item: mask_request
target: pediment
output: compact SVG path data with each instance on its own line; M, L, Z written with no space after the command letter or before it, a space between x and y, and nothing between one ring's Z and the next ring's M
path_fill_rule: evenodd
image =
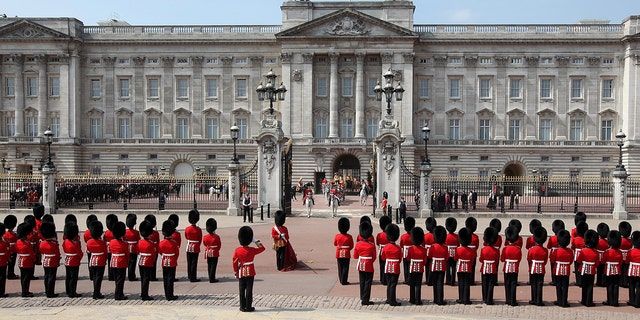
M101 116L105 113L104 110L97 108L93 107L95 108L92 108L87 111L87 115L91 117L92 116Z
M131 116L133 113L134 112L130 109L122 107L122 108L117 109L115 112L116 115L121 116Z
M192 111L182 107L179 107L173 111L174 114L179 115L189 115L193 112Z
M522 109L518 108L514 108L510 110L507 113L510 117L523 118L525 115L526 114Z
M152 107L145 109L144 112L147 116L158 116L162 114L163 112L160 110L156 108Z
M546 117L555 116L556 114L556 112L555 111L548 108L546 108L537 112L537 115L541 117Z
M434 113L433 111L428 108L423 108L421 109L414 112L414 113L416 117L428 118L430 119L433 117Z
M462 117L464 114L464 112L458 108L457 107L453 107L455 108L452 108L447 111L446 112L447 116L452 117Z
M21 19L0 27L0 38L23 39L70 39L71 36L25 19Z
M610 108L606 108L598 113L601 117L613 117L617 115L618 113L617 111Z
M236 116L243 115L241 116L246 116L251 114L252 113L248 110L244 108L240 107L240 108L233 109L231 113L235 115ZM264 110L263 111L264 113Z
M495 116L495 112L492 110L488 108L484 108L482 109L477 111L476 114L479 118L492 118Z
M299 25L276 34L276 38L315 37L331 38L358 37L407 37L418 38L417 34L410 30L374 17L350 8L346 8Z
M587 114L584 110L580 108L576 108L567 113L570 117L585 117Z
M221 113L221 111L215 108L211 107L210 107L203 110L203 114L204 114L208 116L219 116Z

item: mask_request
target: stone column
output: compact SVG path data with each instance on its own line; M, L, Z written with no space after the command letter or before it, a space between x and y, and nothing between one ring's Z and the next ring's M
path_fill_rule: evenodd
M131 123L132 134L131 138L143 138L145 129L144 122L144 118L145 114L144 111L146 103L145 88L146 83L144 66L146 59L144 56L136 56L132 58L134 65L133 90L134 97L133 98L132 109L133 113Z
M354 138L364 138L365 136L364 132L365 124L365 114L364 109L365 101L365 97L367 94L366 88L364 82L364 63L365 53L356 53L356 68L355 91L355 107L355 133Z
M25 87L25 82L23 74L24 68L23 62L25 58L21 55L12 55L13 61L16 66L15 89L14 87L15 95L15 112L14 116L15 118L15 136L24 136L24 121Z
M282 156L285 145L289 139L285 137L282 128L282 122L278 121L274 115L267 115L267 118L261 121L261 127L259 135L254 139L258 145L258 205L269 204L276 210L282 209L283 205L281 201L283 193L282 184L283 169L282 166Z
M431 171L432 173L432 168L430 164L422 164L420 168L421 175L420 178L420 195L421 199L420 204L420 218L424 218L433 216L433 212L431 208L432 182Z
M329 138L337 138L339 135L338 125L339 119L338 109L339 95L339 85L338 68L338 64L339 54L335 53L328 54L331 62L330 69L330 87L329 120Z
M239 178L240 164L236 163L232 163L228 165L229 178L228 176L228 201L227 216L241 216L240 201L240 193Z
M393 116L387 116L380 122L379 129L379 135L374 141L374 146L377 160L376 177L376 199L378 199L376 206L376 212L383 213L379 207L385 191L388 193L388 203L392 205L397 204L400 198L400 173L401 167L400 146L404 140L400 134L399 125L398 121L393 120Z
M54 214L56 211L56 189L55 184L57 173L55 166L51 165L50 167L48 164L43 167L42 174L43 174L42 179L43 192L42 193L43 197L42 199L42 203L45 208L45 213Z
M626 180L629 175L623 165L615 169L612 174L613 178L614 189L613 200L614 205L613 212L613 218L619 220L623 220L628 219L627 203L626 188Z
M175 98L173 85L174 81L174 75L173 68L175 57L171 57L161 57L163 74L162 77L162 108L162 115L161 126L161 138L170 138L174 137L174 118Z
M103 125L104 138L113 138L115 135L115 107L116 95L120 93L115 88L116 83L114 66L116 61L116 57L104 57L103 61L105 64L105 73L104 82L105 90L104 103L105 109L103 122L102 127Z
M42 136L43 132L47 129L47 108L48 94L47 87L48 89L47 72L47 55L37 55L38 67L38 117L37 115L38 123L38 136Z
M313 101L315 97L314 89L313 85L314 81L313 63L314 55L313 53L302 53L303 61L302 72L297 78L294 74L293 81L296 82L302 82L302 105L300 114L297 115L302 124L301 132L303 137L307 138L311 138L315 135L313 134L314 122L314 115L312 111ZM294 121L294 123L301 123L298 121ZM290 95L290 100L294 97Z
M203 113L204 105L203 96L204 98L203 88L204 90L203 81L203 67L204 57L200 56L193 56L191 59L193 67L193 74L190 80L190 96L191 102L190 104L192 112L192 128L191 133L193 138L201 138L205 136L205 129L206 121Z

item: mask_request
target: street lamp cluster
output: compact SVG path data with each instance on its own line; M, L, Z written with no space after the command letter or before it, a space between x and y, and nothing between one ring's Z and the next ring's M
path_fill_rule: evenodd
M50 170L56 169L52 161L51 154L51 145L53 141L53 138L54 134L49 127L44 133L46 140L48 148L48 160L46 164L46 167Z
M615 136L618 141L617 144L619 148L619 156L618 163L616 168L623 169L624 169L624 165L622 163L622 148L624 144L624 140L626 137L626 135L622 132L621 128L620 130Z
M430 160L428 156L428 142L430 138L430 128L425 124L423 128L422 129L424 144L424 149L425 153L424 157L422 161L422 165L431 165Z
M263 85L262 81L256 89L258 96L258 101L264 101L266 97L270 103L269 112L271 116L273 113L273 103L277 98L280 102L286 99L284 94L288 91L282 82L281 82L280 86L276 88L275 83L277 76L272 69L265 76L267 79L267 84Z
M396 101L402 101L403 95L404 90L399 81L396 87L393 86L393 81L395 76L390 67L387 72L383 76L387 83L382 87L379 81L373 90L377 101L382 101L382 93L384 93L386 98L387 106L387 115L391 115L391 102L394 92L396 95Z

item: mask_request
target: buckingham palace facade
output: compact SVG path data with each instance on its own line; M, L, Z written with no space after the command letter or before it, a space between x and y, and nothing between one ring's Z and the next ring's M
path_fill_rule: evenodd
M640 172L640 16L632 16L620 22L587 21L566 25L439 25L414 23L414 8L424 3L391 0L342 2L286 1L281 5L282 25L216 25L140 26L112 20L91 27L74 18L0 18L0 151L10 172L25 173L36 172L46 160L47 146L43 134L49 127L55 136L51 149L56 166L62 174L156 174L162 169L177 175L192 175L197 167L211 175L224 174L234 151L229 129L234 123L239 127L238 153L242 166L256 161L258 147L253 138L259 133L260 122L269 111L269 102L259 101L255 90L271 69L288 90L285 99L274 103L274 112L281 123L285 135L293 141L293 177L311 181L338 173L358 178L368 174L379 123L388 105L375 99L374 88L389 69L405 90L403 100L390 103L404 141L400 147L405 167L415 169L425 151L421 130L426 124L432 130L427 147L435 176L487 176L498 170L509 176L528 176L533 170L548 175L608 177L618 161L617 132L624 132L623 162L632 176Z

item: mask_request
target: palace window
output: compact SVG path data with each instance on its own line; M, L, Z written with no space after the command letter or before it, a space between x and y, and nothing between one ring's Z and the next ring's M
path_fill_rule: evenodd
M247 79L242 78L240 79L236 79L236 99L246 99L247 97Z
M374 97L375 95L374 89L377 84L377 78L368 78L367 95L370 97Z
M552 128L551 119L541 119L539 123L539 140L551 140L551 130Z
M341 127L341 137L344 138L353 138L354 134L354 130L353 119L351 118L343 118L341 121L342 126Z
M121 138L131 138L131 119L129 118L119 118L118 121L118 137Z
M60 95L60 81L59 77L52 77L48 80L50 80L49 84L50 84L49 92L49 96L54 97L59 97Z
M60 136L60 118L58 117L52 117L51 120L51 124L50 129L53 133L55 138Z
M518 78L511 78L510 80L509 97L512 99L521 99L522 97L522 86L521 88L522 79Z
M4 85L5 83L5 96L10 97L16 96L15 95L15 78L11 77L6 77L5 80Z
M35 116L30 116L26 117L27 127L27 136L31 137L35 137L38 136L38 120L37 115Z
M156 139L160 138L160 120L161 119L153 117L155 118L148 118L148 137L152 139Z
M181 118L177 118L177 128L176 137L179 139L188 139L189 137L189 119L185 117L179 117Z
M187 78L182 78L182 77L176 79L177 83L176 91L176 95L178 99L188 99L189 97L189 79Z
M327 78L325 77L318 77L316 83L316 95L319 97L327 97Z
M490 140L490 131L491 127L490 125L491 121L487 119L480 119L479 122L479 134L478 136L479 140Z
M148 98L159 98L159 88L160 82L159 78L149 78L148 81Z
M315 138L325 138L328 136L328 132L327 119L322 117L319 117L315 119Z
M573 141L580 141L581 139L582 125L582 120L571 120L570 123L570 134L569 139Z
M343 77L342 80L342 96L345 97L352 97L353 95L353 78L351 77Z
M454 140L459 140L461 136L460 127L460 119L450 119L449 122L449 139Z
M90 82L90 94L92 99L97 99L101 97L101 80L99 79L91 79Z
M543 99L552 99L552 79L548 78L542 78L540 81L540 98Z
M613 99L614 97L614 80L612 79L603 79L602 82L602 98L605 99Z
M601 122L601 137L600 137L602 141L611 141L612 139L612 133L613 129L612 124L612 120L604 120L602 121Z
M454 79L449 79L449 98L454 99L458 99L461 97L460 94L460 79L458 78L452 78Z
M240 118L236 119L236 125L238 126L239 130L238 138L241 139L247 139L248 135L248 126L247 119L245 118Z
M481 78L480 80L479 97L482 99L490 99L491 97L491 79L487 78Z
M37 95L37 91L38 87L37 78L33 77L27 77L27 96L32 97L36 97Z
M429 79L420 79L419 82L419 97L423 99L429 98L429 86L430 84Z
M371 118L367 119L367 138L374 138L378 136L378 127L379 119L377 118Z
M209 139L217 139L218 137L218 119L216 118L207 118L206 120L205 137Z
M210 99L214 99L217 98L218 94L217 95L218 88L217 83L217 79L213 78L208 78L206 81L206 97Z
M120 79L119 82L119 97L122 98L129 98L130 96L130 80L128 79Z
M93 139L97 139L102 138L102 119L100 118L91 118L90 121L90 137Z
M583 97L582 79L571 79L571 99L582 99Z
M521 120L517 119L513 120L509 120L509 140L513 141L518 140L520 140L521 122Z

